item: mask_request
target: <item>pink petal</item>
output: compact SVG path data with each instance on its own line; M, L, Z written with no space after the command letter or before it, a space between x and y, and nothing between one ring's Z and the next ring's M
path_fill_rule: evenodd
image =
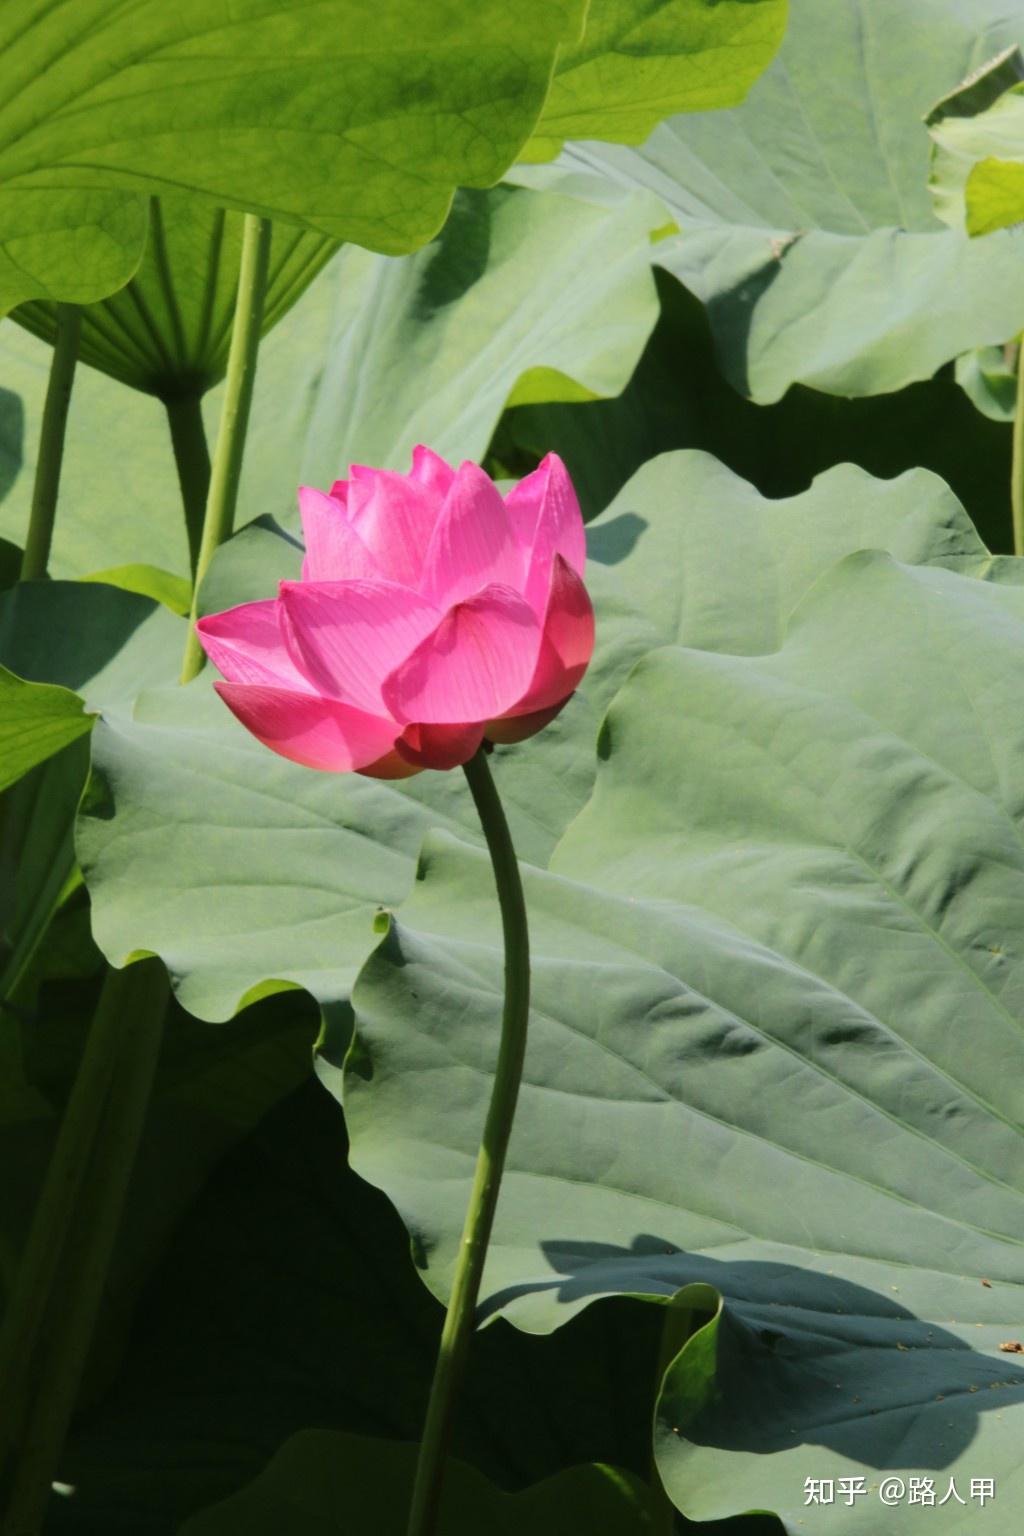
M580 576L584 572L586 556L585 531L577 497L564 464L557 454L549 453L535 472L525 477L507 494L506 505L517 535L530 552L525 593L538 614L542 613L547 598L552 559L559 553Z
M387 581L353 581L321 583L281 582L282 633L295 662L318 690L374 713L385 713L381 698L381 682L437 626L442 614L414 591Z
M376 560L384 578L412 587L419 586L424 557L443 503L438 492L407 476L385 471L372 471L353 465L348 483L347 504L351 525Z
M521 591L525 572L525 552L513 537L512 528L502 497L488 476L476 465L467 461L460 466L438 519L424 561L419 590L444 609L492 584L501 584Z
M506 587L491 586L448 611L433 631L385 678L381 691L386 707L396 719L407 723L460 724L482 722L503 714L522 698L534 673L540 642L540 627L532 610L518 594Z
M411 477L426 486L442 498L446 495L455 478L455 472L447 462L432 450L421 444L413 448Z
M358 771L363 775L384 780L396 780L408 778L422 772L425 765L411 763L394 748L386 754Z
M226 679L233 683L277 685L308 693L313 691L311 684L296 667L287 648L280 626L280 611L276 599L244 604L199 620L196 626L197 635L206 654Z
M381 759L392 748L398 729L395 724L334 700L267 686L217 682L214 688L243 725L268 748L304 766L330 771L356 771Z
M511 712L517 715L544 710L562 703L577 687L587 668L594 648L595 628L593 608L584 583L563 557L556 553L552 567L541 641L536 666L528 691Z
M303 579L309 581L337 581L349 579L381 579L382 573L376 560L348 521L344 503L337 498L310 487L301 487L297 493L306 546L306 555L303 565Z
M561 555L555 555L541 644L531 685L523 699L501 717L486 723L485 734L490 741L500 744L514 744L540 731L560 712L582 679L592 654L594 643L594 616L589 596L583 583Z
M503 745L516 744L536 734L554 719L573 695L569 694L557 704L547 708L525 714L509 714L487 724L485 728L485 735L490 742Z
M395 754L418 768L448 770L466 763L477 751L483 739L484 727L479 723L467 725L442 725L414 724L408 726L396 743Z

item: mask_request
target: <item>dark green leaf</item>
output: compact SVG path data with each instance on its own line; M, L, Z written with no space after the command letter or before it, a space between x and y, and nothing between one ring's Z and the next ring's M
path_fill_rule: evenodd
M342 1529L350 1536L400 1536L406 1531L417 1446L308 1429L286 1442L258 1478L226 1503L212 1507L186 1523L180 1536L278 1536L287 1529L290 1536L332 1536ZM646 1492L636 1481L612 1468L592 1465L573 1468L516 1494L503 1493L471 1467L454 1459L447 1467L437 1526L438 1536L476 1536L482 1529L496 1536L518 1536L526 1528L540 1536L565 1536L567 1530L600 1531L608 1536L632 1536L652 1530Z

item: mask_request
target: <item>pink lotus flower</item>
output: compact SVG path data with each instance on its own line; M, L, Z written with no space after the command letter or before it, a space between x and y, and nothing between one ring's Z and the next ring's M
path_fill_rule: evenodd
M432 451L419 446L408 475L352 466L350 480L335 482L329 495L308 487L298 493L307 550L300 582L283 581L275 600L249 603L203 619L196 626L204 650L226 679L214 687L240 721L264 744L287 758L315 768L397 779L427 768L449 769L469 760L483 741L516 742L543 728L567 702L587 668L594 644L593 610L582 580L586 543L579 506L565 467L553 453L504 498L480 468L467 461L456 471Z

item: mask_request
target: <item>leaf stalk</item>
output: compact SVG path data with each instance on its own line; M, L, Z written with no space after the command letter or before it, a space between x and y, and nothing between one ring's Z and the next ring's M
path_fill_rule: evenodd
M201 669L205 658L195 630L200 588L215 551L232 533L244 447L255 379L259 340L262 326L269 262L272 227L270 220L247 213L244 225L240 269L221 420L214 454L200 546L196 564L190 625L181 677L183 683L190 681Z
M198 565L211 477L210 458L202 419L201 398L197 393L164 399L184 511L188 540L191 572L194 582Z
M56 334L45 399L28 529L20 572L22 581L45 578L49 559L55 522L67 421L78 353L82 313L77 305L62 303L57 306Z

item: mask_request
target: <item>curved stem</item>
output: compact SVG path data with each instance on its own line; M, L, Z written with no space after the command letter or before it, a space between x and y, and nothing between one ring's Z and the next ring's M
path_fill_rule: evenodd
M185 683L198 674L205 659L195 631L200 587L214 553L232 531L243 452L254 383L268 272L272 225L268 220L248 213L245 217L239 277L221 421L213 461L201 541L196 566L190 627L181 679Z
M1014 555L1024 555L1024 336L1018 339L1016 400L1012 434L1011 500Z
M164 399L183 504L189 547L191 573L195 581L202 537L205 510L211 478L211 467L201 408L201 399L197 394Z
M82 313L76 305L60 303L57 307L57 328L43 413L28 532L20 572L21 580L39 579L45 576L49 558L55 520L67 419L78 352Z
M526 1044L530 985L529 943L525 902L514 848L499 797L488 766L484 747L464 767L490 853L501 911L505 956L505 995L497 1065L433 1380L419 1454L408 1525L407 1536L433 1536L439 1512L445 1459L452 1432L455 1402L475 1324L475 1311L521 1079Z

